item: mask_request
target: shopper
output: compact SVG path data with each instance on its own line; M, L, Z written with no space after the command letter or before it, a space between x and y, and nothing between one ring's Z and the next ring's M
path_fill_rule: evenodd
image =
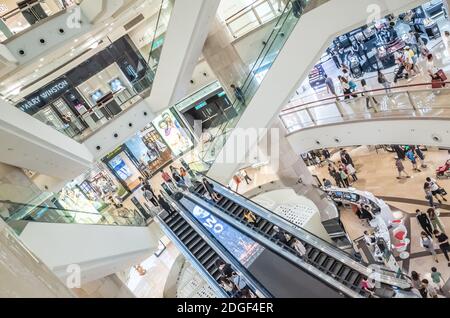
M236 192L238 192L239 188L240 185L242 181L239 175L234 175L233 178L233 180L236 185Z
M164 199L160 194L158 197L158 203L161 207L162 209L168 213L169 217L176 213L176 212L170 204L165 200Z
M400 158L396 158L396 167L398 171L398 175L397 179L402 179L402 173L406 175L406 178L410 178L409 174L405 171L405 168L401 159Z
M441 205L442 201L439 198L439 197L446 202L447 202L447 200L444 195L446 195L447 194L445 190L437 184L436 180L429 177L425 180L429 183L432 194L438 201Z
M330 164L328 170L331 177L335 180L337 187L342 188L346 187L345 186L338 171Z
M434 235L438 241L439 242L439 246L442 252L443 252L448 263L449 268L450 266L450 259L448 254L450 250L450 244L449 246L448 236L445 234L436 229L435 231L434 229Z
M288 245L289 241L289 238L288 238L286 233L277 226L274 226L273 231L274 231L274 235L273 237L280 242L285 245Z
M412 271L411 274L412 284L414 288L418 290L422 298L427 298L427 292L426 288L423 284L420 275L416 271Z
M184 182L187 188L192 188L193 186L192 180L191 177L184 167L181 167L180 170L180 175Z
M323 180L323 184L324 188L331 188L333 186L331 181L325 178Z
M300 257L302 257L306 255L307 251L305 247L302 242L295 238L292 238L290 242L290 247L294 249Z
M233 276L234 272L230 264L225 263L223 260L221 260L219 259L215 261L215 264L218 270L222 277L229 278L230 278Z
M246 181L247 185L248 185L253 181L249 176L246 170L244 169L245 170L241 170L241 174L245 181Z
M344 99L346 100L351 98L349 97L357 98L358 96L352 92L352 90L350 84L348 80L342 76L339 76L338 78L341 84L342 89L345 96Z
M427 165L425 163L425 156L421 149L420 150L420 146L416 146L412 148L414 149L414 150L421 163L421 167L423 168L427 168Z
M348 179L349 177L342 168L339 168L339 174L346 188L350 187L350 184Z
M291 1L292 5L292 11L293 15L297 18L300 18L303 12L303 5L302 0L295 0Z
M432 195L431 186L428 182L425 182L424 187L425 197L428 201L430 207L435 207L433 193Z
M220 196L214 191L214 185L211 183L205 178L203 178L202 183L205 189L212 199L217 202L220 200Z
M365 96L366 98L366 107L368 110L373 109L376 113L377 111L375 105L379 105L378 101L374 98L371 92L369 92L366 80L364 79L361 80L362 92L363 90L362 96Z
M168 184L171 189L175 188L173 186L173 181L171 177L166 171L162 170L161 172L161 176L165 183Z
M406 157L410 160L414 171L421 172L420 168L419 170L417 164L416 156L411 148L406 152Z
M378 83L383 86L387 95L390 96L392 91L391 88L390 82L386 79L385 75L379 70L378 71Z
M150 202L156 207L158 207L159 206L155 193L151 190L145 187L140 188L142 189L144 198L149 202Z
M433 228L430 220L427 214L418 209L417 211L416 209L416 218L418 221L423 230L427 233L428 236L432 237L433 235Z
M434 284L440 289L441 293L443 292L442 288L444 285L444 280L441 273L437 270L438 269L434 267L432 268L431 269L431 276Z
M427 212L430 220L432 224L434 229L438 229L439 228L442 233L446 233L445 229L439 217L440 215L439 211L438 210L434 208L430 208Z
M348 164L346 167L348 173L352 178L354 182L358 181L357 174L356 176L357 171L356 170L353 166L352 164Z
M322 152L322 156L323 156L325 161L329 164L332 163L331 159L331 155L329 151L327 149L323 149Z
M253 225L254 224L256 223L257 219L256 215L250 211L248 210L247 209L244 213L244 218L248 223Z
M335 86L333 81L326 73L324 76L325 80L325 84L327 88L327 93L330 94L334 95L336 98L337 99L338 99L338 95L337 95Z
M373 279L368 278L364 278L361 282L361 288L368 293L369 293L370 296L368 297L373 297L375 296L376 286L376 281Z
M409 74L410 78L411 78L413 74L412 74L414 71L414 76L418 75L419 72L418 71L416 65L415 67L414 58L415 54L414 53L409 46L406 46L404 49L404 58L406 69L406 70Z
M232 83L231 87L233 90L236 98L241 104L245 106L246 104L245 96L241 88L240 87L233 84Z
M434 258L436 263L438 263L438 259L436 253L432 236L429 236L426 232L422 231L421 233L420 242L420 246L430 253Z
M438 294L436 288L432 285L428 283L430 282L426 279L423 279L422 282L423 287L426 289L428 297L431 298L438 298Z
M341 161L346 165L351 164L354 168L355 166L355 165L352 158L345 149L341 149L341 155L340 153Z

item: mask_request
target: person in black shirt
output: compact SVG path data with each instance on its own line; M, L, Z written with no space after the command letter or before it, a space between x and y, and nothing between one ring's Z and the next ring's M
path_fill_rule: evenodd
M165 201L161 195L159 195L158 198L158 202L162 209L163 209L170 215L168 216L172 216L173 212L174 214L175 212L171 205L166 201Z
M450 259L448 253L450 250L450 245L448 240L448 236L446 234L442 233L438 230L434 230L434 235L438 241L441 250L444 254L448 262L448 266L450 267Z
M282 243L286 245L289 243L288 238L287 238L285 233L281 230L280 229L280 228L276 226L272 229L275 231L274 238L281 242Z
M430 220L427 214L419 210L416 210L416 217L423 230L430 236L434 235L433 234L433 228Z
M230 264L228 264L223 261L219 259L215 262L215 264L219 271L222 277L229 278L234 274L234 272Z
M219 202L220 198L218 194L214 191L214 186L205 178L203 178L202 182L205 189L209 194L212 199L217 202L218 200Z

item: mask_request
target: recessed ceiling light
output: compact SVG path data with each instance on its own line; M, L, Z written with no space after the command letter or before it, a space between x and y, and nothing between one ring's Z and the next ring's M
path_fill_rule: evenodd
M39 68L43 67L43 64L41 64L38 66Z
M74 42L77 43L78 41L78 39L75 39Z
M41 57L40 62L43 62L44 60L44 58L42 58Z

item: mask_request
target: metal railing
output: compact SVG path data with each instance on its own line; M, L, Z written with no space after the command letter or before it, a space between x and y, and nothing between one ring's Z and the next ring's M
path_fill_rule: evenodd
M336 96L293 106L285 109L281 112L279 116L285 127L288 135L304 129L353 121L379 119L396 117L397 118L446 118L450 117L450 103L447 102L450 95L450 88L438 88L434 89L430 88L430 83L421 83L419 84L398 86L387 89L383 88L366 91L357 91L351 94ZM450 82L438 82L438 84L447 86Z

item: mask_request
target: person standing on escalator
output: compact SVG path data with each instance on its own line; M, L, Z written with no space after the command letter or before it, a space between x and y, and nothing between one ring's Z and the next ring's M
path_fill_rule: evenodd
M160 194L158 197L158 203L161 207L162 209L168 213L169 217L170 217L176 212L169 203L165 200L164 199Z
M203 178L202 182L205 189L208 193L211 198L215 201L217 202L220 200L220 196L214 191L214 185L211 183L205 178Z

